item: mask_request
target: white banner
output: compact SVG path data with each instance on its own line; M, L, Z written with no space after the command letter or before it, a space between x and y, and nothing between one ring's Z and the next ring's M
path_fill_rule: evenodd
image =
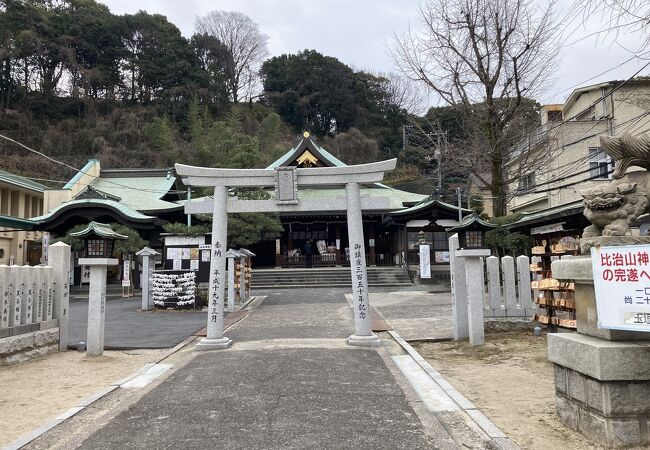
M598 320L598 328L637 331L650 331L650 245L631 245L615 247L591 247L591 253Z
M429 245L419 245L420 271L420 278L424 279L427 278L427 279L431 278L430 261L430 249Z
M131 284L130 279L130 262L129 260L125 260L124 262L123 260L123 271L122 286L128 287Z

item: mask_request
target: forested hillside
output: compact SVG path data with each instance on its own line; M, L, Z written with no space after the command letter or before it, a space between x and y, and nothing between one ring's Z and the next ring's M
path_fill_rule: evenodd
M162 167L178 162L211 166L240 167L263 167L292 146L296 136L307 130L338 157L352 164L398 156L402 146L402 126L408 118L400 88L388 77L356 71L337 60L312 50L264 59L256 70L251 70L249 84L245 85L236 49L208 32L195 34L188 39L163 16L142 11L132 15L115 15L105 6L92 0L0 0L0 133L75 167L81 167L90 156L100 158L103 167ZM72 172L5 141L0 141L0 168L33 177L66 180ZM403 181L419 178L422 161L409 157L400 162L402 168L394 177ZM245 16L230 12L238 19L258 33L257 25Z

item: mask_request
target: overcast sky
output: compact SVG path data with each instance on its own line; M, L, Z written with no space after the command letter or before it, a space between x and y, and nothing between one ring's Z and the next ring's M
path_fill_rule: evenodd
M181 0L101 0L116 14L132 13L143 10L164 15L181 30L184 36L189 37L193 34L195 18L215 9L243 12L259 24L262 31L269 36L269 50L272 56L288 53L294 53L304 49L314 49L326 55L335 57L356 69L363 69L375 72L391 72L396 70L386 49L393 39L394 33L403 30L410 24L412 28L418 28L417 0ZM549 69L549 75L555 79L554 84L545 97L539 99L542 103L563 102L576 85L592 84L601 81L628 78L648 62L636 59L602 75L597 75L629 60L631 55L617 44L598 42L593 38L589 38L561 49L562 63L559 67ZM565 42L570 45L576 40L597 30L600 22L594 19ZM621 44L629 48L639 44L639 36L627 35L618 39ZM566 7L570 0L559 0L560 6ZM650 68L646 68L640 75L650 75Z

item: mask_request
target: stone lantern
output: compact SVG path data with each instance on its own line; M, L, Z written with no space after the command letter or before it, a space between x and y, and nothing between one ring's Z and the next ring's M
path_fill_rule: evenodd
M73 238L84 238L85 257L79 259L79 264L83 266L90 266L89 300L88 307L87 344L87 356L102 356L104 345L104 331L105 309L107 274L107 267L118 265L119 261L114 256L115 240L125 240L129 237L114 232L110 226L92 221L84 230L70 234Z

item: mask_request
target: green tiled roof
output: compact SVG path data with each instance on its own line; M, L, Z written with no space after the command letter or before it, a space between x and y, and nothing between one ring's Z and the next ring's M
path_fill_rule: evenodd
M498 225L483 220L475 213L471 215L466 217L461 224L455 226L447 229L447 231L461 231L467 228L473 224L476 223L488 228L494 228Z
M56 216L58 212L71 206L101 206L114 209L125 216L136 221L146 221L153 220L156 218L141 213L136 210L114 200L102 199L80 199L76 200L73 200L63 203L42 216L35 217L30 220L37 222L45 222Z
M36 192L43 193L47 187L37 182L24 177L0 170L0 182L2 182L13 185Z
M90 170L90 168L98 162L96 159L90 159L84 166L83 168L74 175L72 179L71 178L62 189L70 189L78 182L80 178Z
M124 240L128 239L128 236L119 234L114 231L110 225L97 222L91 221L85 229L78 232L70 233L70 236L77 237L85 237L93 234L109 239L113 239Z
M558 206L537 211L521 213L522 217L516 222L506 225L505 228L516 228L520 226L541 221L548 219L549 220L581 212L584 208L584 200L578 200L573 202Z
M99 178L92 183L92 188L96 190L118 198L120 203L138 211L153 213L169 210L180 209L179 205L175 203L161 200L172 188L175 182L175 176L168 177L164 176L155 177L147 176L141 177L133 176L131 177Z
M436 199L430 195L428 196L422 196L423 198L419 203L408 208L396 212L393 214L407 214L411 213L418 212L432 205L438 205L444 208L451 210L458 210L457 206ZM461 208L462 212L470 213L473 211L471 209Z
M4 215L0 215L0 226L4 227L8 227L13 229L28 230L33 230L37 224L31 219L23 219Z

